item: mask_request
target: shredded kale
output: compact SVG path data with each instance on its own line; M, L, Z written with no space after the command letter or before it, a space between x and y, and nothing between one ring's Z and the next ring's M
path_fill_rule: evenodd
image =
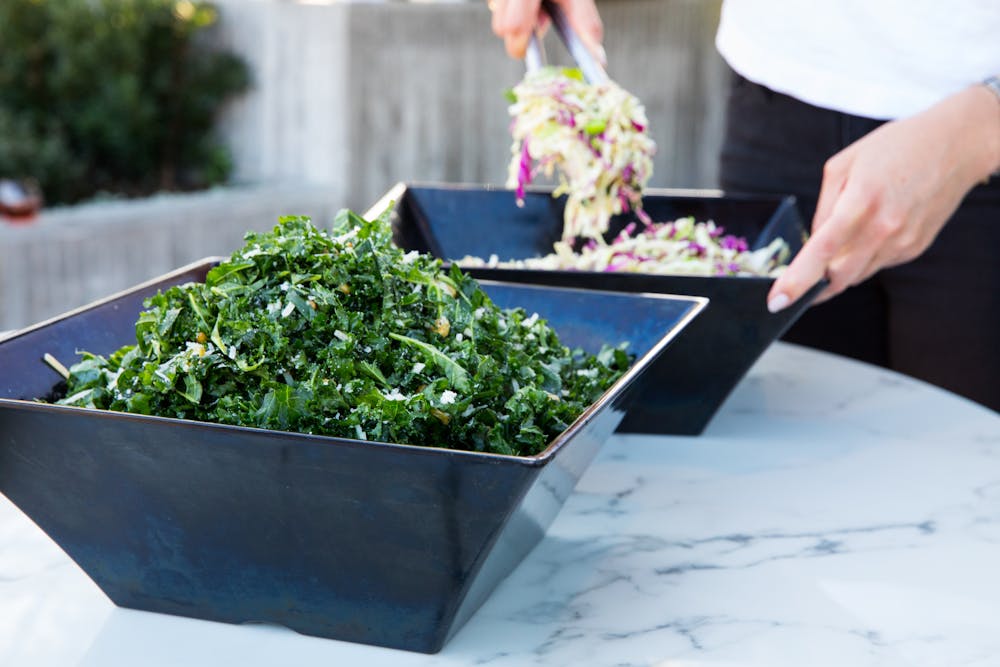
M565 347L544 320L521 309L503 310L496 307L476 282L455 267L445 273L438 259L394 247L387 219L369 221L343 210L330 233L316 228L307 217L285 217L271 233L247 233L244 247L208 272L205 282L173 287L146 300L136 326L136 343L104 357L86 353L70 370L67 393L61 404L341 437L519 455L538 454L625 371L631 361L623 345L592 355Z

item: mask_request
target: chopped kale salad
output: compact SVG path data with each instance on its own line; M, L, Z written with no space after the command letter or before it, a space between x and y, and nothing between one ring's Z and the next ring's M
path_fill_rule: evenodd
M554 252L542 257L502 261L495 254L487 260L470 255L457 261L465 268L474 267L643 273L651 274L704 276L759 276L774 277L782 273L790 255L789 244L779 237L763 248L752 250L744 237L726 234L724 228L712 222L696 222L693 217L685 217L672 222L644 224L641 229L635 222L630 223L610 242L591 239L576 249L571 242L559 241L554 244Z
M105 357L86 353L72 368L61 404L358 439L472 450L508 455L534 455L542 450L625 372L631 361L622 344L592 355L565 347L545 320L522 309L503 310L494 305L478 283L455 267L445 273L438 259L394 247L386 219L369 221L343 210L331 232L318 229L307 218L287 217L270 233L248 233L244 247L208 272L205 282L175 286L148 299L136 325L136 342Z

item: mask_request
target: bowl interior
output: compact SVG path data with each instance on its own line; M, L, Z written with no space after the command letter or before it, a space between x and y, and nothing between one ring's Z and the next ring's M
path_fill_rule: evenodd
M501 260L518 259L547 254L561 235L565 197L552 198L551 189L537 188L529 190L521 207L517 205L512 191L485 186L413 185L403 189L395 210L394 231L397 244L408 249L417 249L445 259L455 260L470 255L486 258L495 253ZM678 194L672 191L652 189L644 197L644 209L656 221L668 221L691 215L698 221L712 220L725 227L727 233L746 237L754 249L765 246L776 238L785 238L793 254L800 249L804 231L792 197L758 195ZM613 237L626 225L636 220L633 213L612 218L607 238Z

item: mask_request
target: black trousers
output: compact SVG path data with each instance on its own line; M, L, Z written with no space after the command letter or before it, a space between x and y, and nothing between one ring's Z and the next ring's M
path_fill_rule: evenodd
M810 308L783 338L788 341L818 348L900 371L957 393L1000 412L1000 178L995 177L987 184L974 188L928 250L913 262L884 270L828 302ZM720 183L726 191L795 194L807 228L815 211L825 160L879 126L881 122L812 106L734 75L728 104L726 133L720 163Z

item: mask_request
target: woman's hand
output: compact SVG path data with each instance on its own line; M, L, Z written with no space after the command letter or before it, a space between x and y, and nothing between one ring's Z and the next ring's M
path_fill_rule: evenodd
M535 29L544 30L549 22L546 14L540 11L540 0L489 0L488 4L492 14L492 31L504 40L507 52L511 57L519 59L523 58L532 33ZM553 0L561 5L571 25L592 53L602 64L606 66L606 55L601 45L603 38L603 26L594 0Z
M767 306L774 313L793 303L824 276L831 282L816 300L821 302L870 277L878 270L911 261L926 250L969 190L1000 166L1000 104L994 94L983 86L973 86L949 97L918 115L887 123L826 161L811 237L770 291Z

